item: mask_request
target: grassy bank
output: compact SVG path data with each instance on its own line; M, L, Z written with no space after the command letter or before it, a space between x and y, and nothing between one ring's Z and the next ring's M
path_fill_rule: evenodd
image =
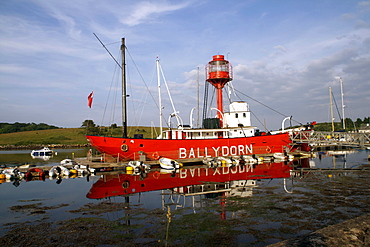
M30 131L0 134L0 146L7 146L12 145L16 146L41 145L50 145L54 144L69 145L83 145L88 143L85 137L85 130L80 128L68 128L64 129L54 129L44 130Z
M27 146L60 145L72 146L75 145L88 145L88 142L85 137L86 133L86 128L62 128L58 129L40 130L34 131L30 131L0 134L0 147L5 147L14 146L16 147ZM142 134L144 138L155 138L158 134L158 130L154 131L149 127L128 127L128 133L132 138L136 134ZM107 128L99 128L99 133L108 136L113 136L117 137L122 136L122 128L116 128L112 130Z

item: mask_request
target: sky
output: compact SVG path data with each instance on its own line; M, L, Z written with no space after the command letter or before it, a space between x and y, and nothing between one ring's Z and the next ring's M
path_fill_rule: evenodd
M76 1L72 0L15 0L0 2L0 122L46 123L60 127L80 127L85 119L91 119L98 125L108 126L114 123L121 125L119 67L94 35L98 37L116 60L120 61L121 38L125 38L127 71L128 125L159 126L156 60L158 56L164 77L161 86L164 121L174 121L170 114L177 111L184 124L197 123L203 104L203 95L205 80L205 67L214 55L223 55L233 65L233 79L230 92L224 92L232 101L241 100L248 102L252 113L252 124L261 129L278 130L284 117L293 116L292 124L312 122L331 122L329 88L332 87L335 103L333 109L336 121L341 121L337 111L342 112L340 77L343 82L345 116L354 120L370 116L370 1L342 0L282 0L278 1L264 0L172 0L141 1L137 0ZM94 90L93 108L87 107L87 97ZM171 107L166 87L168 87L175 109ZM210 110L211 118L216 114L215 110ZM210 86L210 98L214 91Z

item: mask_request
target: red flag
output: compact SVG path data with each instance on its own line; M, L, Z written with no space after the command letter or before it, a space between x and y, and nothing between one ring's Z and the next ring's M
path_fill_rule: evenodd
M88 95L88 105L90 109L92 107L93 97L94 94L93 91Z

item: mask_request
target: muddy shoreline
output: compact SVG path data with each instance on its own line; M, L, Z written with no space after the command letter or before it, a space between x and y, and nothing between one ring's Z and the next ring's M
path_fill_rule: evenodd
M186 244L170 242L168 237L164 233L165 229L168 229L171 222L169 218L175 218L175 215L167 212L167 214L160 210L153 210L150 212L144 212L140 209L136 208L130 208L129 204L121 203L114 203L106 201L96 204L88 204L72 212L90 216L86 217L79 217L63 221L52 222L48 222L47 211L68 206L62 204L51 207L43 207L41 202L37 200L26 206L13 206L10 210L21 211L24 213L32 214L45 215L41 219L35 222L26 222L15 224L8 224L9 232L4 236L0 237L0 246L68 246L72 245L89 246L99 246L103 245L112 246L196 246L199 244L206 246L235 246L239 245L235 242L236 232L232 231L218 229L217 221L211 220L214 224L215 230L208 238L194 242L187 240ZM302 235L269 245L269 247L304 246L325 246L329 247L346 246L370 246L370 214L366 214L361 216ZM160 222L155 229L147 229L137 236L134 232L142 226L138 225L130 225L130 215L141 215L144 214L147 221L156 221ZM117 211L120 210L130 211L126 218L113 221L99 218L104 213ZM170 237L175 237L171 233Z

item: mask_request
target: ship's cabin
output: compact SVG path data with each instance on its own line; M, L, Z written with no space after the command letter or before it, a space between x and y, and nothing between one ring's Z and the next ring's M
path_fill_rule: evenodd
M223 113L223 121L217 118L210 118L204 119L204 128L193 128L182 126L180 126L176 129L170 129L163 132L163 139L206 139L227 138L231 138L250 137L255 135L255 131L256 127L251 126L251 117L249 107L247 103L239 101L237 102L232 102L229 106L229 111ZM222 122L224 126L220 126Z

